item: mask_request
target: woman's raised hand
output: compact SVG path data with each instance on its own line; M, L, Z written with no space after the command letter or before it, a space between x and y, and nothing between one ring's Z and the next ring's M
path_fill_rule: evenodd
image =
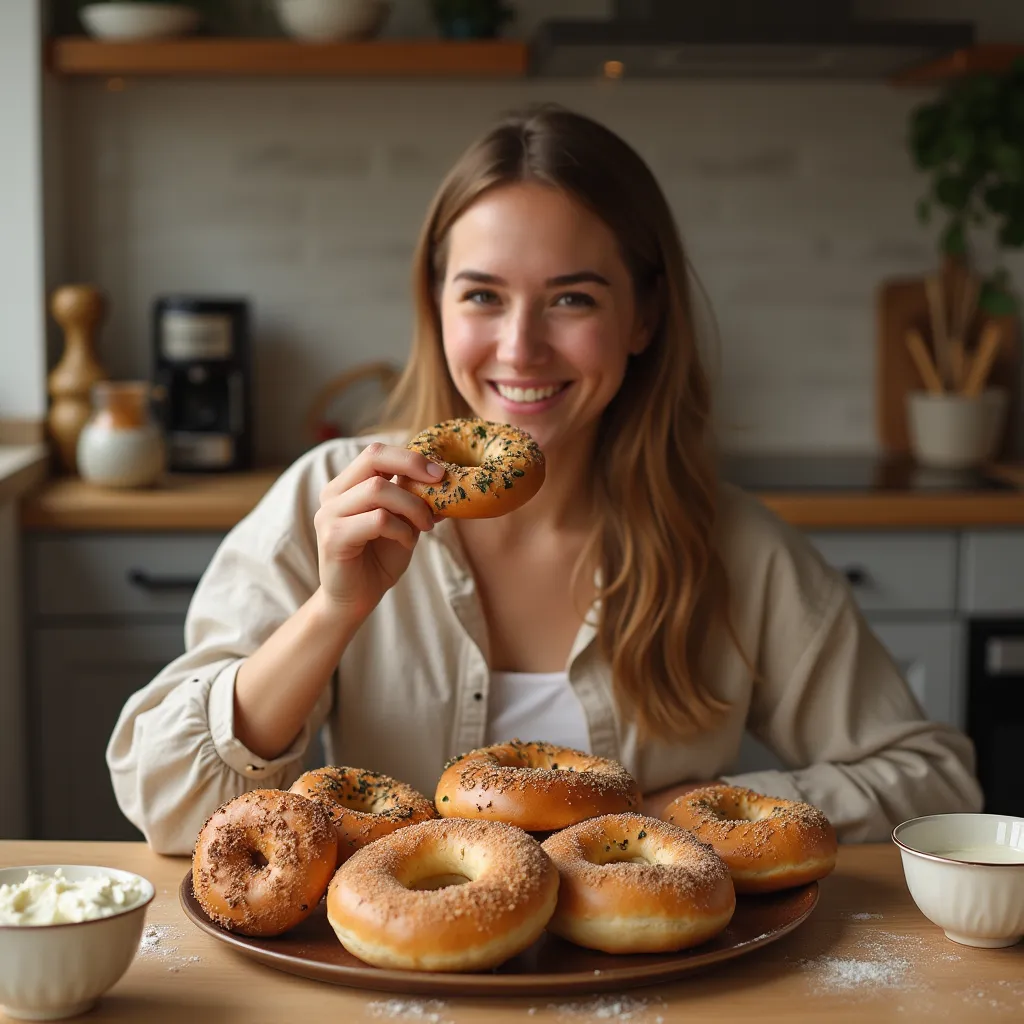
M321 589L330 604L351 621L361 622L406 570L421 532L433 529L435 518L431 508L420 498L397 485L393 478L404 477L425 482L435 482L443 476L444 468L407 448L376 442L365 448L355 460L323 489L314 522L317 538Z

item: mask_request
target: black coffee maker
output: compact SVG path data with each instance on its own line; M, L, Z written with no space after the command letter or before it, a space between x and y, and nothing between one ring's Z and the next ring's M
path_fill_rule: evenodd
M245 470L252 465L251 380L248 303L242 299L192 296L166 296L155 299L153 311L154 378L167 445L169 469L183 472Z

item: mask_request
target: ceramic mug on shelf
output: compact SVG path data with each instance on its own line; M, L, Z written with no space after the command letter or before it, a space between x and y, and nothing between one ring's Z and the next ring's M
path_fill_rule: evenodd
M120 488L133 488L151 486L163 475L166 463L165 445L162 431L151 411L152 388L147 382L137 381L97 382L92 389L93 412L79 435L77 450L78 470L83 479L102 486Z
M986 463L995 455L1003 429L1008 405L1008 395L1005 389L991 388L976 396L953 393L907 392L906 403L911 450L915 460L924 465L947 468L966 469Z

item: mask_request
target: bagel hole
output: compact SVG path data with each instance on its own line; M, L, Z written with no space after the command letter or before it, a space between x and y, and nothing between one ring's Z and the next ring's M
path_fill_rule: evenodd
M603 856L595 862L602 865L622 863L629 864L649 865L657 863L657 862L645 856L634 852L617 849L613 846L612 851L603 851Z
M250 861L253 868L257 870L260 870L267 867L269 862L262 852L254 849L255 850L250 851Z
M470 881L469 877L456 873L447 873L424 877L414 881L408 885L409 889L421 891L434 890L465 884Z

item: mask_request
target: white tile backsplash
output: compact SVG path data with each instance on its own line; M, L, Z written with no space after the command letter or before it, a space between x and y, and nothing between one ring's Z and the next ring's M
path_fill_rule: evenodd
M289 460L302 449L301 423L311 398L326 379L363 360L405 358L411 321L410 258L426 207L444 172L463 147L499 113L527 101L552 98L601 119L635 145L661 180L721 330L716 375L723 441L734 449L874 447L873 394L876 286L887 275L919 272L934 261L932 238L915 224L912 208L922 186L903 145L908 111L926 95L877 83L692 81L601 83L389 83L255 80L136 82L120 93L91 81L68 83L65 150L75 155L65 167L70 277L96 281L111 294L112 310L99 351L117 376L148 372L150 307L155 295L171 291L247 294L254 304L258 453L262 460Z

